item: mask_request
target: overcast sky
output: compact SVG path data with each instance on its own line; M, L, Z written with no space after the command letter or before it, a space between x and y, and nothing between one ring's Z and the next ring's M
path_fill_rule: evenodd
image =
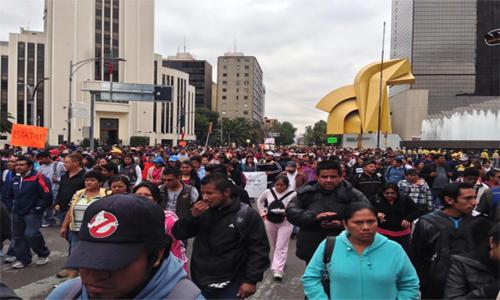
M382 36L382 24L386 20L386 58L389 58L391 1L387 0L166 0L155 0L155 52L166 56L175 54L178 49L182 50L185 38L187 48L196 58L208 60L216 71L217 57L232 49L236 39L237 51L257 57L263 70L266 89L266 116L292 122L301 134L305 127L327 117L326 113L315 109L316 102L330 91L343 85L350 84L358 70L370 62L380 60ZM21 26L36 30L43 30L43 0L0 0L0 40L8 40L8 32L18 32Z

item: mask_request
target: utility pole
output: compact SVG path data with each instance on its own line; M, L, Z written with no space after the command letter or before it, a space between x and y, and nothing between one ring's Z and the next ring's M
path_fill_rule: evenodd
M380 70L380 74L379 93L378 112L378 116L377 137L377 148L380 148L380 140L381 122L381 118L382 100L383 90L382 92L383 80L383 67L384 59L385 29L386 23L384 20L383 25L383 29L382 50L381 59Z

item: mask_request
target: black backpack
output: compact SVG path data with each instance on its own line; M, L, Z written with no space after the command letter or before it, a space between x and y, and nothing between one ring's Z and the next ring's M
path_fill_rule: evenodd
M280 223L284 221L285 220L286 210L284 205L282 201L288 197L288 196L294 192L295 191L291 191L286 194L282 197L278 199L278 198L273 189L269 189L275 200L268 204L267 198L265 202L265 206L267 209L267 219L269 222L276 223Z

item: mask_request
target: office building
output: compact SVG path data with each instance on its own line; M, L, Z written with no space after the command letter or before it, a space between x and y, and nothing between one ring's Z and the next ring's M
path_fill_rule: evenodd
M265 87L263 81L263 72L257 60L254 56L246 56L242 53L236 52L230 52L218 58L217 71L217 110L221 118L235 118L242 117L254 122L263 123L265 111Z
M500 47L488 47L484 41L484 35L493 29L500 28L500 1L464 0L392 0L391 59L402 58L409 58L412 66L412 71L416 78L415 84L411 85L412 89L425 89L429 91L428 106L428 114L434 114L460 106L476 103L484 101L484 97L456 97L460 95L483 96L500 96L500 64L493 62L498 62L500 58ZM392 88L390 94L394 95L409 88L410 86Z
M500 60L500 48L487 46L483 37L490 31L500 27L500 1L464 0L392 0L391 46L390 55L391 59L402 58L409 58L417 82L411 85L393 87L390 91L394 133L399 133L403 140L418 139L422 137L421 125L424 119L438 117L457 107L466 107L497 98L500 93L500 64L492 63ZM412 120L411 125L407 120Z
M154 55L154 0L109 0L69 1L46 0L44 14L44 32L29 31L22 29L20 33L10 34L8 42L0 42L0 114L4 117L8 111L15 119L15 123L43 126L49 128L48 143L54 145L69 140L77 144L82 142L90 125L90 92L82 90L85 81L102 82L152 84L164 84L173 86L173 102L147 102L107 100L97 97L95 108L94 137L104 144L129 143L131 136L149 136L150 144L161 143L176 145L179 139L194 140L194 100L195 96L194 87L189 84L189 74L163 67L161 55ZM30 100L30 91L39 82L34 104ZM6 137L0 137L0 142L6 143Z
M179 70L188 73L190 79L189 84L193 85L196 89L196 107L203 107L209 109L211 108L212 98L212 65L205 60L196 60L189 52L177 53L175 56L169 56L163 60L163 66Z

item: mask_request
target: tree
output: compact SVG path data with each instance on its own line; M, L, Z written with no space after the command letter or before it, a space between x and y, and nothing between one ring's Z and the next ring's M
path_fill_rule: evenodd
M12 120L15 118L9 113L3 113L1 114L0 123L0 134L6 134L11 132L12 126Z
M326 143L327 135L327 125L326 121L322 120L321 120L317 122L312 126L307 126L306 129L304 136L304 143L307 145L321 145Z
M196 140L198 144L203 145L205 144L206 138L208 133L209 123L212 122L212 127L214 128L218 125L219 115L217 112L204 108L197 108L195 116L195 130Z
M295 135L296 130L290 122L285 121L284 123L278 122L274 123L270 131L273 132L279 133L279 137L275 137L275 143L279 145L289 145L294 143Z

